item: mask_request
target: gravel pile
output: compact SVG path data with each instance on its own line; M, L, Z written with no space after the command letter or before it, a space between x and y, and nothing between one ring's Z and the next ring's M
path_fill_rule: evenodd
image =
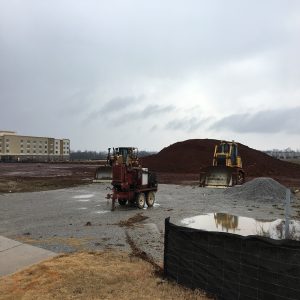
M286 187L282 185L276 181L271 178L265 177L261 177L252 180L246 183L241 186L236 186L225 191L224 194L229 197L239 198L245 200L257 201L258 202L263 201L280 202L284 202L286 197Z

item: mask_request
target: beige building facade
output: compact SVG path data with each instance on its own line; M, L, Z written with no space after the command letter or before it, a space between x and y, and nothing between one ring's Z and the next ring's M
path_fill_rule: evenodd
M0 160L3 161L64 161L69 160L70 156L70 139L58 139L46 137L25 136L21 135L17 135L17 133L12 131L0 131Z

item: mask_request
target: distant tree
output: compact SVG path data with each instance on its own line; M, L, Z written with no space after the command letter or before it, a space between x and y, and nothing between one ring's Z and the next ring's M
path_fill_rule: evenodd
M89 151L85 150L85 151L78 150L76 151L71 151L70 156L70 160L103 160L107 158L107 152L103 151L98 152L94 151ZM156 153L157 152L141 150L143 151L139 151L139 157L143 157L151 155Z
M89 151L85 150L85 151L78 150L76 151L71 151L70 155L70 159L73 160L101 160L106 159L108 153L104 152Z

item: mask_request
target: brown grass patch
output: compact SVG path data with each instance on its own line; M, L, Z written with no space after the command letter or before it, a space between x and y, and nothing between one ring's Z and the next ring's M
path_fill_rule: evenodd
M167 282L155 276L151 265L137 258L130 257L127 253L111 251L112 252L86 253L77 253L59 256L30 267L24 270L9 276L2 277L0 281L0 299L4 300L13 299L81 299L210 299L199 291L192 291L184 288L174 283Z

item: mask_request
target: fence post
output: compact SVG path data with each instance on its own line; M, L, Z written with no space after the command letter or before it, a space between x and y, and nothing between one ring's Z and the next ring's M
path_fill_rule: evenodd
M286 189L286 193L285 210L285 239L289 238L289 226L290 210L290 199L291 193L289 188Z
M167 258L168 254L167 256L168 250L168 241L169 229L170 217L169 217L165 219L165 226L164 243L164 275L166 278L167 274Z

